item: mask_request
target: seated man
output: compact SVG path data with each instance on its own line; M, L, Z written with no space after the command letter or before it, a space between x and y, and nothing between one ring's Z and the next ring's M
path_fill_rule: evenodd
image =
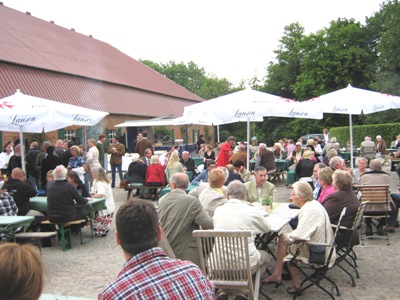
M172 259L168 258L162 249L156 246L161 239L161 230L157 213L153 204L147 201L135 200L126 203L120 207L116 216L116 241L122 248L126 262L117 278L98 295L98 300L125 299L180 299L184 298L191 299L214 299L214 286L207 279L196 265L190 262Z
M233 166L238 174L240 174L241 178L242 178L243 182L247 182L251 180L254 180L254 176L252 176L251 172L246 169L242 160L237 160L233 162Z
M266 181L267 171L264 167L259 166L255 168L255 174L254 172L255 179L244 184L247 190L247 202L257 202L261 201L264 196L268 195L272 198L274 197L275 187L272 183Z
M83 205L87 203L88 199L81 196L73 185L67 181L67 169L62 165L58 165L53 172L54 177L54 181L48 182L47 195L47 205L48 203L47 211L49 220L53 223L61 224L80 219L86 219L86 216L76 210L74 199L79 204Z
M216 167L216 164L214 160L207 160L206 163L206 169L204 170L192 180L191 184L194 185L199 185L201 181L202 182L208 182L209 173Z
M361 156L367 158L368 160L368 162L373 158L376 156L376 147L374 142L372 141L370 136L365 136L364 140L361 144L360 148Z
M302 158L303 153L302 144L299 142L298 141L295 145L295 149L291 152L288 152L288 155L286 159L289 163L290 165L295 164Z
M226 186L231 182L235 180L239 180L240 182L244 183L244 182L240 174L238 174L234 171L236 171L233 165L232 164L228 164L225 166L229 173L228 178L225 182L224 185Z
M233 153L231 157L228 162L231 164L237 160L239 159L243 161L243 162L247 162L247 155L246 146L245 144L241 144L240 143L238 152Z
M187 151L183 151L182 154L182 158L180 159L180 163L182 164L185 169L186 167L186 171L190 171L193 172L194 175L195 171L195 164L194 160L190 157L189 156L189 152Z
M322 155L325 156L331 148L335 149L339 156L341 153L341 151L340 146L335 137L332 137L330 141L326 144L323 150L323 151Z
M372 159L370 162L370 168L371 170L361 175L359 180L358 185L379 185L381 184L386 185L390 185L390 175L382 170L382 162L378 159ZM371 218L365 218L366 228L366 236L371 236L373 235L372 231ZM377 231L378 235L384 235L383 228L384 223L384 219L381 219L377 227ZM365 213L368 216L368 212L375 208L371 205L367 205Z
M25 175L22 169L18 168L14 168L11 173L12 179L10 179L3 185L2 189L7 191L13 198L18 208L18 216L24 216L26 215L31 216L35 216L35 220L31 223L30 228L34 228L39 225L44 218L44 214L38 211L30 209L30 198L36 196L37 194L35 187L31 183L30 181L26 181Z
M258 166L262 166L267 170L267 174L269 175L275 173L277 170L277 165L275 161L274 153L266 148L266 144L260 142L259 147L259 155L256 162L256 167Z
M191 261L199 266L200 262L199 254L196 240L192 235L193 230L199 229L201 227L204 229L212 229L213 225L211 217L205 212L200 202L196 197L186 194L185 191L189 184L188 176L183 173L175 173L170 179L171 192L163 196L159 201L158 211L161 224L164 230L168 240L177 258Z
M216 208L213 218L215 230L248 230L252 232L253 238L249 238L249 252L251 269L253 275L257 270L257 269L269 261L269 256L265 250L257 250L254 242L255 234L268 233L270 229L267 219L263 217L258 208L249 205L245 202L246 198L246 188L242 182L234 181L228 185L228 202ZM218 299L224 299L224 292L220 290ZM239 295L234 299L246 299L246 295ZM237 247L241 247L238 244Z

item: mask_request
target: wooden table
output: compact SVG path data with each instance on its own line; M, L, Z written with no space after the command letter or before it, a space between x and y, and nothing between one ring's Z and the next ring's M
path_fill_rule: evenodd
M15 243L15 234L19 227L28 227L32 222L34 220L34 216L0 216L0 233L10 237Z
M265 217L267 221L270 226L270 232L260 235L256 238L255 243L257 248L267 251L274 259L276 259L275 254L269 247L270 243L277 237L280 230L287 224L292 220L298 216L300 209L295 209L289 208L289 203L273 202L273 209L271 212L265 213Z
M93 200L88 202L87 204L81 205L75 204L75 206L80 212L84 213L86 212L90 214L91 218L95 218L95 212L103 210L107 208L105 204L105 198L93 198ZM30 199L30 204L31 208L47 214L47 197L38 197L38 196Z

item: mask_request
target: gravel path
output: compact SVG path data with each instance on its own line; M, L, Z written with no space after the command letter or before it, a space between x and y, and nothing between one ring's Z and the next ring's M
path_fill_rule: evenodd
M46 280L44 294L51 294L51 296L43 296L42 299L74 299L80 297L91 299L96 299L98 293L116 277L124 262L122 251L115 241L115 223L113 222L112 230L106 238L96 238L90 242L82 245L79 244L79 236L73 236L73 249L63 253L60 246L53 243L53 247L42 249L42 256L46 265ZM332 270L331 277L335 279L341 291L341 299L399 299L397 287L399 277L397 272L400 266L398 259L400 240L400 231L398 228L395 234L390 234L390 246L387 246L385 240L366 240L364 246L358 246L356 250L358 258L359 270L361 278L356 281L357 286L352 288L347 275L338 270ZM274 299L293 299L284 291L291 282L284 282L282 286L276 289L272 286L264 286L262 290ZM286 188L284 182L277 182L277 201L288 202L291 190ZM313 287L303 295L301 299L327 299L329 298L318 289ZM126 201L126 192L122 189L114 188L114 195L117 209ZM395 172L391 172L392 181L391 190L396 192L399 188L399 178ZM89 237L89 230L85 228L84 233L85 237ZM274 264L272 261L268 269L272 270ZM330 289L326 282L321 283ZM385 165L385 170L389 172L389 168Z

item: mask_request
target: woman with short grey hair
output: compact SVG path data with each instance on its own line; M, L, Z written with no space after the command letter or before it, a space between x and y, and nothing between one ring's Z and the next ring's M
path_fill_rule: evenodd
M299 222L297 228L289 233L284 233L280 234L279 239L275 269L270 276L263 280L264 283L273 284L277 287L282 284L282 271L284 262L289 261L293 257L292 253L296 253L298 244L293 244L299 241L309 241L313 243L320 243L333 244L333 233L328 215L325 210L319 202L313 199L313 193L310 185L306 182L298 181L293 184L293 191L291 195L291 201L301 209L298 216ZM289 294L299 293L300 289L300 282L297 270L293 267L288 267L292 277L292 286L286 289ZM300 254L295 258L308 263L309 256L309 252L307 247L299 247ZM333 252L330 262L331 265L335 260L335 252ZM327 248L325 255L326 260L331 249Z

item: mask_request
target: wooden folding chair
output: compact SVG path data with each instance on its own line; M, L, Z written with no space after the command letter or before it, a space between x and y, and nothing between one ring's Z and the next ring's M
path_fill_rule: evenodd
M302 280L300 285L301 289L300 289L294 294L293 299L295 299L299 296L306 290L311 287L315 285L331 297L331 299L335 299L332 293L325 288L325 287L321 285L321 281L325 279L332 284L332 292L334 288L336 291L336 295L340 296L339 288L336 284L327 274L328 272L334 265L330 266L330 261L334 252L336 248L336 244L320 243L316 244L311 242L294 242L295 247L288 247L289 251L292 249L296 249L296 253L290 253L294 255L289 262L289 265L299 270L301 274L306 278ZM304 263L296 258L301 254L300 248L310 246L326 246L325 251L329 251L328 255L325 255L325 262L321 264ZM342 219L346 212L346 208L343 208L337 226L341 228L340 226ZM335 230L334 239L335 240L338 233L339 232ZM304 269L308 269L312 271L309 275Z
M248 291L249 299L258 299L260 282L261 267L257 270L254 281L254 287L251 270L248 245L252 238L250 231L227 231L205 230L195 230L192 235L197 238L200 255L200 262L202 270L209 280L213 282L216 288L226 289L243 290Z
M353 224L351 228L343 227L338 228L337 225L332 225L333 228L338 231L338 236L345 235L346 239L341 244L335 243L337 244L336 251L336 256L335 265L342 269L350 278L354 288L356 286L355 281L353 276L342 264L346 263L346 265L350 266L354 270L356 274L356 278L360 278L357 268L357 257L354 251L354 246L358 244L358 233L362 226L362 222L364 213L368 202L363 202L359 207L355 218Z
M173 250L169 242L163 229L161 227L161 239L159 242L159 247L161 247L164 251L168 257L175 259L176 259L176 255L175 255Z
M391 200L389 188L389 185L358 185L356 186L359 190L360 200L362 202L368 202L363 218L366 219L378 219L385 218L387 225L389 218L389 214L392 210L391 205ZM389 237L388 233L384 231L384 236L374 235L366 237L369 239L376 238L382 239L382 238L387 240L387 245L389 245ZM363 246L363 231L361 231L361 243Z

